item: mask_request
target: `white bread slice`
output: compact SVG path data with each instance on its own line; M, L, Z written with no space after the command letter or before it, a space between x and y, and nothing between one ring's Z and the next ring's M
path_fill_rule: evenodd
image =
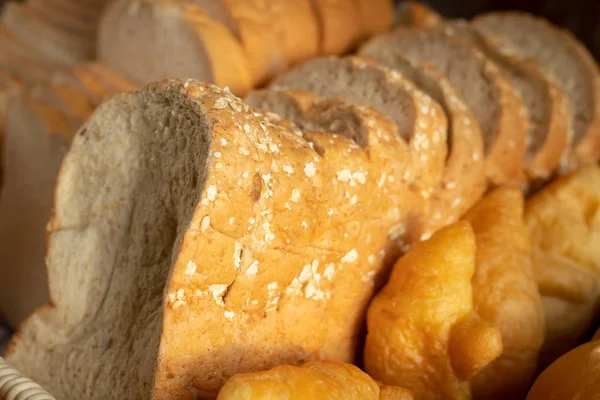
M322 152L322 157L300 135L271 123L225 91L191 81L170 81L118 96L99 107L74 140L62 164L55 192L53 214L49 223L47 260L52 304L39 309L22 326L7 355L7 361L62 399L182 399L213 398L227 377L243 371L263 370L282 363L297 365L314 358L353 362L366 307L374 289L374 280L382 267L393 213L385 207L388 201L377 189L377 183L388 171L371 163L365 150L348 138L313 132L311 139ZM382 143L391 149L399 139L381 131Z
M374 38L362 47L359 54L363 56L377 58L379 54L398 53L416 62L426 61L444 74L456 88L479 123L483 136L486 161L485 167L487 179L494 185L519 185L523 183L522 164L525 152L527 121L523 102L507 78L494 63L486 59L482 53L456 39L437 31L401 27L390 33Z
M553 77L539 64L532 60L513 55L509 56L501 54L496 50L503 45L498 42L499 38L495 38L490 35L484 36L466 22L458 21L446 21L440 27L447 34L458 38L476 47L501 68L509 79L523 100L527 110L529 122L527 137L527 149L525 159L524 171L530 184L541 183L551 178L560 165L561 160L568 152L573 133L572 126L572 112L569 100L566 95L553 81Z
M0 255L4 261L0 265L0 274L3 278L0 282L0 311L10 325L15 327L36 307L48 302L47 276L44 272L45 240L44 234L50 213L54 182L59 165L68 148L69 139L74 133L71 126L60 110L42 100L23 95L18 101L14 101L8 112L4 141L3 168L3 186L0 198L0 236L1 240Z
M397 124L399 135L406 140L411 148L412 171L403 179L420 199L419 203L426 208L431 194L442 178L447 149L446 142L447 121L442 109L438 104L409 81L392 70L368 61L353 57L348 58L326 57L307 62L293 69L273 81L272 86L311 91L323 96L340 96L354 104L369 106L381 112ZM422 223L429 211L419 210L420 215L414 216L407 223L405 240L412 243L425 233ZM418 206L413 210L417 213Z
M248 67L248 63L240 45L234 36L220 23L210 18L196 5L167 0L142 1L134 0L117 0L109 5L104 14L99 28L98 51L100 61L132 82L143 84L171 77L192 78L229 87L235 94L245 94L253 84Z
M426 63L416 63L398 53L382 53L376 55L376 61L398 72L441 105L448 120L447 144L448 152L442 179L431 196L431 212L424 224L428 227L427 232L433 232L442 227L455 222L480 199L486 189L486 183L484 171L483 141L479 125L454 86L449 82L447 78L432 66Z
M12 1L5 3L0 19L0 23L16 37L22 41L33 47L49 59L57 63L72 65L95 57L95 42L88 39L68 34L42 18L32 9L28 7L26 3L19 3Z
M589 51L568 32L557 28L545 21L527 14L506 12L483 14L473 20L473 25L484 34L492 34L504 39L501 46L497 46L497 50L506 55L516 54L534 60L545 68L555 77L557 85L565 92L569 99L573 112L573 152L563 167L564 172L595 163L600 156L600 75L597 64Z

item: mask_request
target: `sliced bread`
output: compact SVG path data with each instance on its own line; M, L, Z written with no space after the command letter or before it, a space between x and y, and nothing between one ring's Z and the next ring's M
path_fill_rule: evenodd
M275 75L284 71L289 65L312 58L318 54L320 45L319 40L319 21L311 0L286 1L274 0L251 0L247 1L231 0L193 0L208 12L210 16L225 25L241 43L247 57L251 75L254 82L260 85Z
M93 24L77 16L65 11L58 6L51 0L27 0L27 6L37 12L40 17L51 23L58 28L69 34L86 38L92 41L96 40L98 18Z
M441 182L432 194L431 203L431 214L424 223L428 227L427 232L431 233L441 227L455 222L481 198L486 188L485 175L483 169L483 141L479 125L454 86L438 70L426 63L416 63L399 54L393 53L379 54L376 60L386 66L395 70L411 81L421 90L430 96L442 106L448 120L447 144L448 154Z
M99 29L98 52L100 61L132 82L143 84L171 77L192 78L228 87L236 94L245 94L252 85L248 64L241 46L233 35L222 25L209 17L196 5L167 0L157 0L140 2L136 0L117 0L108 6L103 16Z
M449 35L454 36L476 47L501 68L523 100L526 107L529 122L527 136L527 148L525 156L525 173L530 183L547 181L559 167L561 160L568 152L572 138L571 109L568 97L553 81L552 77L542 66L531 60L521 57L503 55L496 50L501 44L490 36L484 36L466 22L458 21L447 21L439 26Z
M4 261L0 266L0 274L3 278L0 282L0 312L11 326L16 327L33 310L48 301L48 285L44 262L45 252L45 236L46 224L50 215L55 178L61 161L68 148L69 138L73 133L71 126L61 111L44 101L24 95L9 108L4 139L3 170L3 186L0 198L0 255Z
M397 6L395 14L395 25L419 28L428 28L433 27L441 23L444 19L443 17L431 8L420 2L408 0L402 2Z
M353 104L369 106L379 111L395 122L398 127L398 134L408 142L411 149L411 157L412 171L404 178L404 182L421 198L421 204L426 205L429 198L442 178L447 150L446 140L447 120L440 105L424 93L417 89L415 85L392 70L368 61L353 57L348 58L326 57L308 62L289 71L272 82L272 86L311 91L323 96L341 96ZM413 242L425 233L422 224L422 214L409 221L406 232L408 241Z
M353 362L367 305L374 291L374 279L381 269L391 221L385 220L387 199L376 190L381 166L372 165L366 152L349 138L318 132L311 135L319 153L295 133L265 120L261 115L221 89L191 81L170 81L118 96L99 107L74 140L62 164L55 191L53 213L49 222L47 262L52 303L39 309L25 321L9 349L6 360L61 399L213 399L227 378L237 373L264 370L283 363L298 365L315 358ZM356 179L345 180L345 169ZM311 315L310 319L299 319L297 315Z
M494 63L489 60L480 52L454 38L437 31L401 27L390 33L374 38L362 47L359 54L368 57L376 58L387 53L399 53L415 62L427 62L447 77L457 90L479 123L484 142L486 176L493 185L519 185L523 183L522 164L525 152L527 120L522 100L507 78Z
M388 31L392 27L393 23L394 5L392 0L353 0L358 3L360 22L360 28L361 36L364 38L383 33Z
M30 45L15 37L10 31L0 24L0 44L3 50L6 54L21 58L29 61L47 65L49 61L48 57L43 54Z
M600 75L597 64L586 48L575 39L572 34L556 28L543 20L524 13L486 13L473 19L473 25L484 34L493 34L505 40L495 49L504 54L516 54L534 60L548 70L555 77L557 85L567 94L573 111L573 151L563 169L568 171L581 166L595 163L600 156Z
M5 4L0 19L0 23L17 38L31 46L51 60L55 62L70 65L86 60L91 59L95 57L95 42L88 39L68 34L42 18L32 9L25 3L19 3L12 1Z

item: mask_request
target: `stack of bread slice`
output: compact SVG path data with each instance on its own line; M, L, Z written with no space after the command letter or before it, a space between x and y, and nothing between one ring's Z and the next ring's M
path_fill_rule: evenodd
M78 129L58 175L46 241L50 302L25 321L7 359L62 399L214 398L227 379L237 373L265 370L284 363L298 365L314 359L356 362L368 304L401 254L467 215L490 187L512 186L514 221L491 220L496 231L509 238L510 226L520 226L509 276L527 279L526 292L531 304L539 304L523 226L521 189L539 188L557 175L597 163L600 152L598 69L586 51L567 34L529 16L502 14L482 16L470 23L448 21L436 15L400 19L416 24L388 31L392 15L388 2L354 1L351 6L329 1L234 1L116 0L108 6L99 29L99 57L112 72L137 83L173 76L185 79L164 81L113 98L87 117L105 95L131 86L91 84L80 73L62 74L58 86L37 88L24 97L20 120L30 118L32 127L18 123L23 138L41 135L23 148L52 155L54 175L68 139ZM517 382L519 393L527 386L541 342L541 322L537 324L523 377L511 377L512 354L522 355L517 345L488 369ZM513 285L486 279L482 270L470 274L483 279L475 293L510 293ZM461 303L473 309L470 278L465 274ZM352 17L352 25L336 31L335 10ZM330 56L348 50L372 33L380 33L361 45L356 56ZM490 304L486 315L511 315L505 304ZM545 45L530 45L533 37L541 43L558 42L551 59ZM484 236L490 226L484 217L474 233ZM21 179L7 180L6 187L21 192ZM491 255L500 252L503 244L488 240ZM467 394L472 389L461 372L460 384ZM498 378L493 387L506 389L509 383ZM496 261L484 271L504 271ZM225 89L187 79L195 76ZM35 207L21 197L23 211ZM504 337L512 332L506 325L499 328ZM39 244L34 255L40 258L44 250ZM245 96L244 103L230 92Z

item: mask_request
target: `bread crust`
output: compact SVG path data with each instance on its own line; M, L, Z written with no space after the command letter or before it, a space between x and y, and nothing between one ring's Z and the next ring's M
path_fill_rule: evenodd
M395 25L419 28L431 28L443 22L443 17L435 11L427 6L419 2L410 0L408 1L404 1L397 6L395 14Z
M358 7L356 1L320 0L312 0L313 6L319 21L320 29L320 55L330 55L343 54L350 51L355 44L359 36L359 24L360 16Z
M383 33L389 30L393 24L393 2L390 0L352 0L357 2L358 4L360 19L360 32L363 39L374 35Z

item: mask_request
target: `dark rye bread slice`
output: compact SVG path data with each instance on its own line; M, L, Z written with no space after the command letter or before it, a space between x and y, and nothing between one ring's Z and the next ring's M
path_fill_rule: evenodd
M272 87L278 87L309 91L328 97L341 96L353 104L369 106L382 113L398 125L398 134L410 145L412 172L404 179L421 201L426 210L419 210L419 205L415 209L417 216L407 222L407 240L412 243L426 233L422 225L423 215L428 215L427 201L442 178L447 150L446 139L447 123L445 115L438 104L409 81L392 70L360 58L352 57L343 58L333 57L324 57L303 64L289 71L272 82Z
M95 42L88 39L70 35L39 16L34 10L30 8L24 3L19 3L12 1L5 4L2 14L0 17L0 23L16 37L22 41L33 47L49 59L55 62L70 65L95 57Z
M230 88L234 94L242 95L247 92L253 84L244 52L239 42L223 25L207 16L199 6L175 1L161 0L140 2L131 0L117 0L108 6L100 23L98 45L99 61L131 81L143 84L171 77L192 78Z
M415 62L426 61L446 76L458 91L479 123L484 141L486 175L491 184L498 185L519 185L523 183L522 164L524 158L527 127L527 119L524 105L522 100L507 78L494 63L487 59L482 53L458 40L438 31L399 27L391 33L376 37L362 47L359 54L364 56L377 58L379 54L392 53L399 53Z
M416 63L398 53L378 53L376 61L398 72L411 81L441 105L448 119L448 130L447 134L448 154L442 180L432 195L432 213L425 223L429 228L430 233L441 227L455 222L480 199L486 189L484 169L483 142L481 131L479 125L454 86L438 70L426 63Z
M300 365L313 358L351 362L355 358L366 309L375 289L374 278L381 270L388 229L394 222L388 199L376 190L378 178L387 172L358 144L343 136L317 132L312 135L313 145L289 130L268 122L257 112L221 89L191 81L168 81L116 97L100 106L75 138L60 168L48 230L48 269L52 303L39 309L23 323L6 356L7 361L62 400L214 399L223 383L235 373L264 370L280 364ZM390 147L400 139L381 131L381 145ZM379 138L379 132L369 131L367 136Z
M51 208L54 185L60 162L67 151L70 139L75 133L62 111L43 100L25 94L12 103L8 112L3 151L3 186L0 198L0 255L4 261L0 265L0 310L11 326L16 327L33 310L48 301L48 285L45 271L45 231Z
M498 45L493 43L498 40L481 34L465 21L446 21L438 26L447 34L458 38L476 47L503 70L523 100L526 107L529 121L527 137L527 149L525 157L525 173L530 183L541 182L548 180L558 168L562 159L570 147L570 141L572 137L572 113L569 101L565 93L554 83L551 75L540 65L533 61L520 57L503 55L497 51Z
M472 21L473 26L485 34L493 34L505 40L496 49L500 52L508 55L515 54L532 59L545 68L555 77L557 85L565 92L569 99L573 112L573 150L568 162L564 167L565 171L573 170L579 166L593 164L600 158L600 76L596 62L586 48L581 44L568 31L558 29L547 22L527 14L506 12L508 13L493 13L480 15Z

